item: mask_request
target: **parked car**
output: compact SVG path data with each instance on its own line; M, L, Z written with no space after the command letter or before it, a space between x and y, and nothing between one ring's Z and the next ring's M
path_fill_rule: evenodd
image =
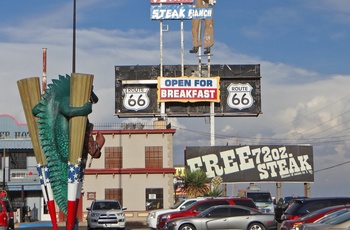
M305 196L285 196L283 199L283 209L285 210L293 203L295 199L308 198Z
M295 199L302 198L308 198L305 196L285 196L287 197L280 198L276 204L275 209L275 217L277 222L282 222L282 220L281 218L285 210L292 204Z
M306 223L299 226L299 230L317 230L336 229L349 229L350 225L350 211L342 212L340 212L344 210L340 210L333 213L338 214L340 215L335 215L331 217L327 217L314 222L315 223Z
M3 199L4 204L5 204L8 217L8 223L9 221L8 229L14 229L14 209L12 207L11 202L7 199Z
M91 206L87 208L88 212L86 220L88 225L88 229L106 228L121 229L125 229L125 224L126 220L124 212L126 208L121 206L118 200L96 200L92 202Z
M203 200L198 201L186 208L181 211L165 213L158 216L157 221L157 229L164 229L166 220L167 221L176 218L185 217L189 217L196 216L203 211L210 207L218 205L240 205L252 208L258 210L257 206L256 205L253 200L249 198L235 197L221 197L219 198L211 198Z
M350 197L320 197L316 198L305 198L295 199L293 203L286 209L281 218L282 221L287 220L292 220L306 215L314 211L327 207L331 206L340 205L350 204Z
M342 210L341 214L349 210L350 209L350 205L339 205L337 206L332 206L317 210L311 213L297 219L291 220L287 220L283 221L280 227L280 230L296 230L301 224L306 223L312 223L324 217L326 217L330 216L335 212L339 210Z
M0 200L0 229L8 229L9 225L9 221L8 214L6 208L6 206L3 200Z
M203 230L226 229L243 229L247 230L266 229L277 229L277 222L275 221L274 214L266 214L251 208L238 205L220 205L211 207L194 217L188 217L175 219L167 221L165 225L165 229L170 230Z
M152 229L156 229L157 225L157 219L159 215L170 212L175 211L180 211L184 209L193 203L200 200L208 199L209 198L200 197L198 198L192 198L183 200L178 202L173 206L169 209L163 209L153 210L149 212L146 218L146 220L147 226L151 228Z

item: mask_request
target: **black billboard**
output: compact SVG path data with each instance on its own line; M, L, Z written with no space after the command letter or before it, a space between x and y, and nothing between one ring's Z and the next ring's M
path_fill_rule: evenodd
M220 101L214 103L214 112L216 117L225 116L231 117L242 116L257 116L262 113L261 108L261 102L260 65L230 65L226 64L222 65L216 65L212 64L210 67L210 76L220 77ZM160 104L158 101L158 82L157 80L160 75L160 65L135 65L133 66L115 66L115 114L119 117L141 117L160 116ZM175 102L164 102L166 116L171 117L210 116L210 102ZM162 76L170 78L208 76L208 66L201 66L201 73L198 72L198 65L184 65L184 77L182 73L181 65L162 65L163 72Z
M205 171L208 177L211 178L218 176L222 177L223 182L309 182L314 182L313 147L309 145L250 145L245 146L221 146L199 147L185 147L185 161L186 169L192 170L201 170Z

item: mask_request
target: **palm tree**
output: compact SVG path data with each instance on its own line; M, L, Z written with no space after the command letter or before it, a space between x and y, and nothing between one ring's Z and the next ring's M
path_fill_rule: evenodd
M210 184L209 186L210 181L207 176L205 172L201 170L197 170L193 171L187 169L185 175L185 179L184 188L183 188L187 194L187 198L191 198L203 196L209 192L210 190Z
M215 197L221 197L223 193L222 194L222 189L220 187L221 183L222 185L223 179L219 176L214 177L211 181L211 187L210 191L204 196Z

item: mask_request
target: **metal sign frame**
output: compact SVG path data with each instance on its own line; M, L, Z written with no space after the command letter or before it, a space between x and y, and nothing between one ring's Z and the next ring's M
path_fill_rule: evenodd
M262 113L261 106L260 65L225 65L211 65L210 72L212 76L219 76L220 80L220 101L214 103L214 115L218 117L230 117L257 116ZM158 79L160 71L160 66L140 65L134 66L115 66L115 81L116 85L115 92L115 114L119 117L152 117L161 115L160 104L158 100ZM184 102L180 100L171 102L161 102L165 104L165 114L169 117L195 117L210 116L210 101L192 102ZM208 76L205 72L209 70L202 67L200 75L197 65L185 65L183 74L181 65L165 65L162 74L164 78L175 78L185 77Z

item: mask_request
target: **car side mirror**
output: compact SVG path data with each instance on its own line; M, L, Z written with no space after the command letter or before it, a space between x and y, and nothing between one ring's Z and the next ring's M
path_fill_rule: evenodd
M92 209L89 207L87 207L86 210L90 211Z

